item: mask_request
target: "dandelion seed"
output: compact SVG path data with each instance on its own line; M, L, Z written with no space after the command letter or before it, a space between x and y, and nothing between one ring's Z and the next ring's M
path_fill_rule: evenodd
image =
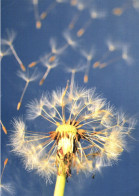
M39 14L38 5L38 0L32 0L32 3L34 7L34 13L36 24L36 28L39 29L41 28L41 23Z
M69 67L65 70L70 73L71 73L71 80L70 89L70 93L69 97L73 98L72 97L73 87L74 86L75 76L76 73L84 70L85 68L85 66L83 66L80 64L75 68L69 68Z
M24 73L20 71L19 70L18 75L19 77L26 81L26 84L24 88L19 102L18 101L17 110L19 110L20 109L24 95L30 82L34 81L38 78L38 74L37 74L34 72L30 77L28 73Z
M38 174L46 178L46 182L51 181L51 177L57 175L57 179L55 193L59 191L58 186L64 191L65 182L67 177L71 176L71 170L75 170L78 172L91 173L99 169L103 166L111 165L113 161L117 161L123 150L126 149L126 144L125 140L129 133L129 130L132 131L135 125L132 119L127 119L124 115L120 115L111 107L107 104L105 100L96 94L94 89L86 90L82 88L77 88L74 84L71 94L68 82L66 88L58 91L53 91L51 96L43 95L39 101L36 100L31 102L28 106L28 111L30 119L34 119L39 116L50 123L53 127L51 131L49 130L43 132L37 131L28 131L23 121L21 120L15 120L14 125L15 129L11 138L11 143L14 152L23 158L26 169L31 170L36 169ZM55 110L55 114L53 114Z
M68 2L65 0L54 0L47 8L46 10L42 12L40 16L41 20L44 20L53 9L55 9L58 4L61 3Z
M69 25L69 29L73 29L79 18L81 14L86 7L87 6L86 3L78 1L73 5L76 6L77 10L78 10L77 14L75 14L71 21Z
M83 36L83 35L91 24L92 22L93 21L97 19L101 19L106 17L106 12L102 11L99 11L95 9L92 9L90 12L90 17L88 21L77 31L77 36L79 37Z
M44 20L46 17L46 15L47 17L49 13L56 7L57 3L58 2L54 0L45 11L42 12L40 16L41 20Z
M56 60L55 57L50 58L49 56L49 59L47 55L46 57L42 58L41 61L46 68L47 66L47 69L45 73L40 81L40 83L38 84L42 85L47 77L51 69L52 69L58 66L59 63L57 58Z
M2 39L2 44L4 45L8 45L10 48L12 53L16 59L19 64L21 69L24 71L26 70L26 69L21 60L17 54L17 53L13 45L13 41L14 41L16 35L14 31L9 32L9 30L7 33L8 37L6 41L6 39Z
M93 68L97 68L99 67L101 69L105 67L122 59L121 52L120 53L121 48L121 44L117 42L115 42L110 39L108 39L106 43L108 48L108 49L104 54L101 59L100 59L93 64Z
M94 53L94 48L92 47L89 52L84 50L81 50L81 54L86 58L87 64L86 62L86 67L84 77L84 83L87 83L88 82L88 78L89 70L91 62L94 57L95 51Z
M2 131L3 130L5 134L7 134L7 130L5 126L3 124L1 120L0 119L0 123L2 127Z

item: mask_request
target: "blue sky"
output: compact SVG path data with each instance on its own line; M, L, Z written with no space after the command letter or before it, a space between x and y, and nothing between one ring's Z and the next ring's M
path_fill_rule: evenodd
M83 80L85 71L79 72L75 75L75 82L80 86L91 88L96 87L96 92L106 98L109 103L119 110L125 112L126 115L138 119L139 115L139 8L137 9L133 0L126 1L122 0L113 1L111 0L84 0L86 8L82 11L78 11L76 7L71 5L69 1L62 3L57 3L55 7L49 12L47 17L42 21L42 25L40 29L36 29L35 25L34 8L31 0L1 0L2 19L1 24L1 35L3 39L7 38L7 31L16 31L16 36L13 45L26 68L31 74L35 69L39 74L39 78L34 82L30 83L24 97L20 110L16 110L21 94L25 85L25 81L18 77L17 73L20 69L19 65L13 55L4 56L1 63L1 115L2 121L8 131L7 136L1 131L1 163L2 167L5 159L9 159L2 179L3 183L11 183L15 190L15 195L25 196L38 196L53 195L55 181L51 184L46 185L45 180L37 175L35 171L29 172L25 170L21 158L13 154L9 145L9 140L12 128L13 130L12 122L14 118L19 117L26 118L26 106L33 98L40 98L43 92L51 92L61 87L65 87L67 80L70 80L71 74L66 71L69 67L76 67L80 65L86 65L86 60L82 54L83 50L89 51L93 47L94 54L89 71L88 82L85 84ZM139 145L139 129L138 122L132 134L134 139L129 139L127 150L120 157L118 162L113 164L113 166L104 168L99 172L97 172L94 179L89 176L74 173L66 185L65 195L70 196L75 194L82 196L86 195L91 196L113 195L126 196L135 196L139 195L139 155L138 151ZM66 50L63 51L59 58L59 65L55 68L51 70L43 85L39 86L39 82L46 69L40 62L33 68L28 68L29 64L34 61L39 61L43 56L51 52L50 40L55 38L58 47L65 45L66 41L63 34L68 31L76 42L77 46L73 48L69 46ZM101 17L97 19L93 19L82 37L78 37L76 33L82 27L90 20L90 10L99 11ZM39 0L39 14L46 10L53 1ZM108 40L112 40L116 47L118 47L118 51L108 54ZM73 17L80 13L79 19L72 30L67 28ZM97 68L93 68L93 64L100 59L103 63L110 62L107 66L101 69ZM114 15L111 11L117 7L122 7L124 11L120 16ZM43 128L44 124L36 124L42 121L37 120L36 122L27 122L28 126L38 126ZM127 60L121 58L121 52L127 51ZM9 194L3 191L3 196L8 196Z

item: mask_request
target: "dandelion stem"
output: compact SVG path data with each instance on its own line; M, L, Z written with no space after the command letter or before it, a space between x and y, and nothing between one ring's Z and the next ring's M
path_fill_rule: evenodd
M64 174L60 175L57 175L57 178L55 187L54 196L64 196L64 192L66 179L66 175Z

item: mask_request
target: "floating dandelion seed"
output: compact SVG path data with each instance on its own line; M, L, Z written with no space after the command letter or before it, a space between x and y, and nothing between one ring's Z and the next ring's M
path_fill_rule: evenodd
M8 37L6 41L6 39L2 39L2 44L4 45L8 45L10 48L12 52L12 53L16 59L19 64L21 69L24 71L26 70L26 69L21 60L17 54L15 49L13 45L13 41L14 41L16 35L14 31L9 32L9 30L7 33Z
M85 68L86 67L80 64L75 68L68 68L70 67L66 68L67 73L68 72L71 73L71 78L70 89L69 100L71 98L72 100L73 85L74 87L75 75L76 73L84 70Z
M47 55L41 59L42 64L46 67L47 67L47 69L45 73L40 81L40 83L38 84L42 85L43 84L51 69L52 69L58 66L59 62L58 63L58 58L57 58L53 60L50 58L50 55L47 56Z
M0 119L0 123L2 127L2 131L3 130L5 134L7 134L7 130L5 126L3 124L1 120Z
M84 83L87 83L88 81L88 79L89 75L88 77L90 65L92 60L94 57L95 52L94 47L92 47L89 52L84 50L81 50L81 54L85 57L86 61L87 61L86 66L84 77Z
M120 43L112 41L113 40L108 39L106 43L106 44L108 48L108 49L104 54L101 59L100 59L93 64L93 68L99 68L101 69L124 58L122 56L121 48L123 48L123 47Z
M88 21L77 31L77 36L79 37L83 36L83 35L91 24L92 22L93 21L97 19L102 19L106 17L106 12L102 11L99 11L95 9L91 9L90 13L90 17Z
M100 168L100 167L111 165L113 161L118 159L122 152L126 147L125 139L134 127L134 120L128 119L123 115L118 114L113 108L106 104L105 100L95 94L95 90L93 89L86 90L82 88L73 87L71 100L71 95L67 82L66 88L58 91L53 91L50 97L43 95L40 100L36 99L29 104L28 105L28 119L34 119L40 116L45 120L49 122L53 127L51 131L47 127L47 132L40 132L28 131L23 121L19 119L14 121L14 131L11 137L11 143L14 152L23 158L25 166L28 170L36 169L37 173L46 178L46 181L51 181L51 177L57 175L57 179L54 196L55 196L64 194L65 180L71 175L71 171L75 170L78 172L91 173Z
M56 6L60 3L64 3L68 1L66 0L54 0L47 8L46 10L41 13L40 18L42 20L44 20L53 9L57 7Z
M45 16L49 16L48 15L51 11L52 10L56 7L57 3L57 2L58 1L54 0L45 11L42 12L40 16L41 20L43 20L47 17Z
M2 189L3 190L11 195L14 195L15 193L14 189L11 185L10 183L6 184L3 184L2 181L3 174L6 166L8 162L8 158L6 158L4 162L3 170L2 170L0 184L0 193L2 193Z
M87 7L86 2L82 2L78 1L77 2L74 6L76 6L77 10L78 10L77 14L74 15L69 25L69 29L73 29L79 18L81 14L86 7L86 5Z
M30 77L29 74L30 73L24 73L20 71L16 74L19 76L19 77L26 81L26 84L24 88L19 102L18 101L17 110L19 110L20 109L23 98L27 88L30 82L31 82L37 79L39 75L34 72Z
M32 3L34 7L34 13L36 24L36 28L39 29L41 28L41 23L39 14L38 5L38 0L32 0Z

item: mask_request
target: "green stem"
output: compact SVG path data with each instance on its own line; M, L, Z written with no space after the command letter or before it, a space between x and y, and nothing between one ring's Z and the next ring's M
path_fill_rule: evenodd
M57 175L57 178L55 187L54 196L64 196L64 192L66 179L66 175L64 174L60 175Z

